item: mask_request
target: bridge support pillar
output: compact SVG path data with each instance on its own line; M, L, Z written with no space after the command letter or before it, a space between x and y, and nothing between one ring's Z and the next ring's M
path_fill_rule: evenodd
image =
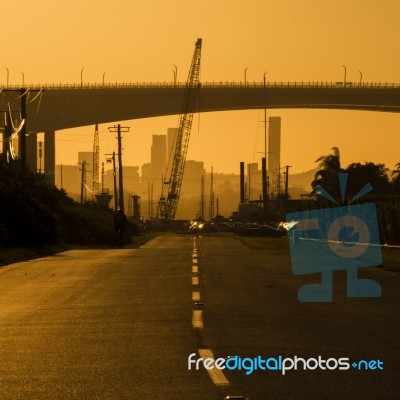
M36 173L37 171L37 133L35 132L30 132L28 136L26 138L26 159L27 169L31 171Z
M48 180L51 184L55 184L55 131L47 131L44 135L44 166L45 174Z

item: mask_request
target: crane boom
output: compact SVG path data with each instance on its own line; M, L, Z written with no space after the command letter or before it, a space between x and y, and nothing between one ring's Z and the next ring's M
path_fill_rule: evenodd
M174 219L179 199L188 147L194 112L199 93L200 85L199 81L200 77L200 64L202 39L198 38L195 45L195 49L185 89L181 116L180 114L179 126L176 137L175 144L175 149L170 176L168 180L164 181L162 194L159 203L160 215L163 220L172 220ZM163 196L167 193L166 197Z

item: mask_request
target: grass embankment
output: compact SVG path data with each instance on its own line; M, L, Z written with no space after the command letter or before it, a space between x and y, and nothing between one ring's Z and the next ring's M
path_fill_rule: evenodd
M235 235L236 238L243 244L249 248L259 250L272 250L289 251L289 246L288 239L286 238L261 237L256 237L240 236Z
M289 252L289 243L287 238L254 237L236 236L239 241L248 247L252 249L261 250L268 250ZM383 263L379 267L384 269L388 271L400 271L400 249L394 249L382 248Z
M67 250L67 247L59 245L53 245L55 246L32 247L33 248L24 247L20 247L0 248L0 267L10 264L37 258L43 257L63 251Z
M111 249L116 247L85 246L69 245L60 245L52 245L33 247L18 247L0 248L0 267L15 263L29 260L49 256L61 252L69 250L83 249ZM125 248L130 249L136 249L143 245L160 234L160 232L147 232L133 237L132 242L126 245Z

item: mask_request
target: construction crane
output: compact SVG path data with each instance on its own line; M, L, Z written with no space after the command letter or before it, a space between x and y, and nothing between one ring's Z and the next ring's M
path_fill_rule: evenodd
M159 207L161 219L167 221L174 219L179 199L188 147L194 112L199 93L200 85L199 79L200 71L200 63L202 39L198 38L195 45L195 49L188 77L185 88L182 110L180 117L179 126L176 137L174 155L172 161L171 171L168 179L164 180L162 192L159 203Z

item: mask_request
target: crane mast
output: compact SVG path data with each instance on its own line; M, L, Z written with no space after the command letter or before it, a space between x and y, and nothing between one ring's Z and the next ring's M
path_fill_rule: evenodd
M176 137L175 148L171 171L169 179L164 181L162 193L159 204L161 219L166 220L172 220L174 219L179 199L188 147L194 112L199 93L200 85L199 81L200 77L200 63L202 39L198 38L195 45L195 49L185 89L181 116L180 114L179 126Z

